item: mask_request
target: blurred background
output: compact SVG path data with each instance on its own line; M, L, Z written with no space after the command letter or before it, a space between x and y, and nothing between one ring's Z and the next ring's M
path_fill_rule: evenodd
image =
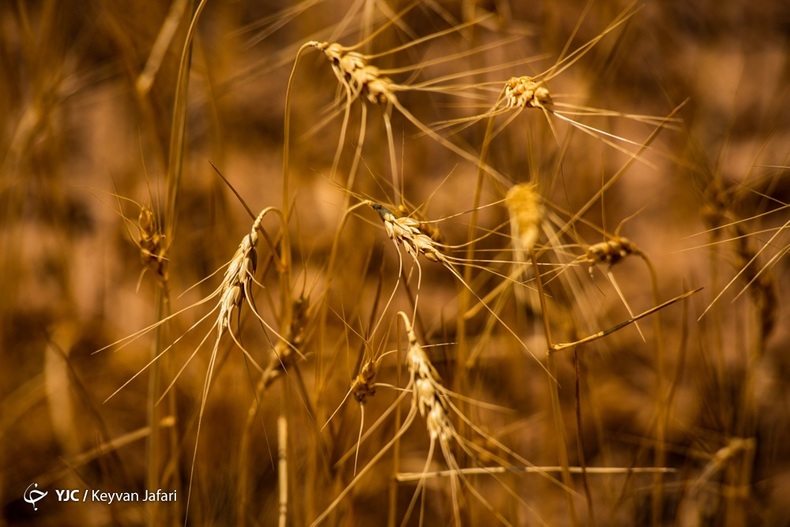
M448 387L507 411L464 403L463 409L488 437L467 428L463 433L495 456L503 443L537 466L559 466L564 441L570 466L673 468L673 473L572 476L574 495L535 474L471 479L464 485L462 523L480 524L496 509L517 525L789 525L790 362L787 305L790 181L790 9L785 2L653 1L630 7L623 2L377 1L87 2L41 0L0 3L0 243L0 523L11 525L184 525L272 525L278 520L277 415L289 417L289 525L310 524L353 479L353 466L339 459L356 444L362 413L347 391L363 362L378 356L379 382L401 386L405 336L393 313L411 310L418 284L408 255L399 284L397 254L372 209L347 210L364 197L436 220L445 244L463 246L478 222L475 265L465 278L514 332L498 323L476 300L443 266L422 260L417 332ZM251 358L227 337L220 341L209 393L203 389L216 334L210 312L223 270L257 213L266 206L290 210L291 277L286 287L266 241L260 241L255 301L262 318L297 345L306 358L286 376L275 368L266 386L251 360L266 369L276 337L245 308L232 326ZM545 207L541 238L555 342L567 342L603 330L693 288L704 290L639 322L644 341L634 326L557 355L555 385L542 368L547 343L533 287L525 304L507 277L516 259L503 198L510 184L536 182ZM391 495L393 470L420 472L425 465L429 440L418 419L399 448L348 494L327 524L401 524L415 490L412 482ZM314 40L354 45L400 87L395 96L408 114L356 96L349 103L324 53L302 44ZM503 114L491 121L498 134L488 143L486 129L505 80L521 74L546 80L558 112L589 127L576 126L537 108ZM176 503L58 503L55 488L142 493L159 488L179 493ZM454 524L450 483L438 477L427 484L424 525ZM634 257L610 267L585 260L589 246L619 237L630 239L650 262ZM393 438L396 429L392 415L359 450L360 467ZM399 393L382 385L364 406L366 429L394 402ZM604 32L624 11L630 15L575 60L561 60ZM301 327L289 326L284 314L302 299L308 307ZM480 191L476 163L487 143L486 160L502 177L485 176ZM263 224L274 245L282 238L282 221L270 214ZM51 493L34 508L24 498L32 482ZM283 198L284 134L289 136L289 193ZM189 24L197 12L191 48L182 62ZM679 107L674 119L653 138L656 123ZM462 466L489 462L458 451ZM607 109L589 117L572 113L577 108ZM531 348L538 362L520 349L515 333ZM282 287L296 302L285 309ZM183 335L152 367L153 358ZM447 468L436 454L431 470ZM198 449L195 434L204 401ZM403 523L419 525L415 511ZM566 225L562 240L548 240Z

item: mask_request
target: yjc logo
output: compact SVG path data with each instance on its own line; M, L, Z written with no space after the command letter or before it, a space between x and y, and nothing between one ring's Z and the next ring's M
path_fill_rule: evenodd
M79 489L65 490L56 489L55 491L58 499L58 501L72 501L76 502L79 501Z
M49 493L46 491L41 491L37 489L38 485L37 483L32 483L28 487L23 495L24 501L31 504L36 512L37 510L36 503L45 497Z

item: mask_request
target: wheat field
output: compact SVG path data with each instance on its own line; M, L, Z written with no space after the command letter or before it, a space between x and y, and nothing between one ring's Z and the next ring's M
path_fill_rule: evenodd
M0 525L231 525L246 526L371 525L726 526L790 524L790 396L787 297L790 236L790 9L782 2L708 2L370 0L94 2L42 0L0 3L0 215L0 503Z

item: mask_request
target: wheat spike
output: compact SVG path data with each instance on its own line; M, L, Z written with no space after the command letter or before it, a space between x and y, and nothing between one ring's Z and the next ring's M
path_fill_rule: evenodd
M505 200L509 213L513 242L517 250L517 254L521 258L533 248L538 239L540 232L540 227L544 213L541 198L537 191L537 184L518 184L508 190Z

